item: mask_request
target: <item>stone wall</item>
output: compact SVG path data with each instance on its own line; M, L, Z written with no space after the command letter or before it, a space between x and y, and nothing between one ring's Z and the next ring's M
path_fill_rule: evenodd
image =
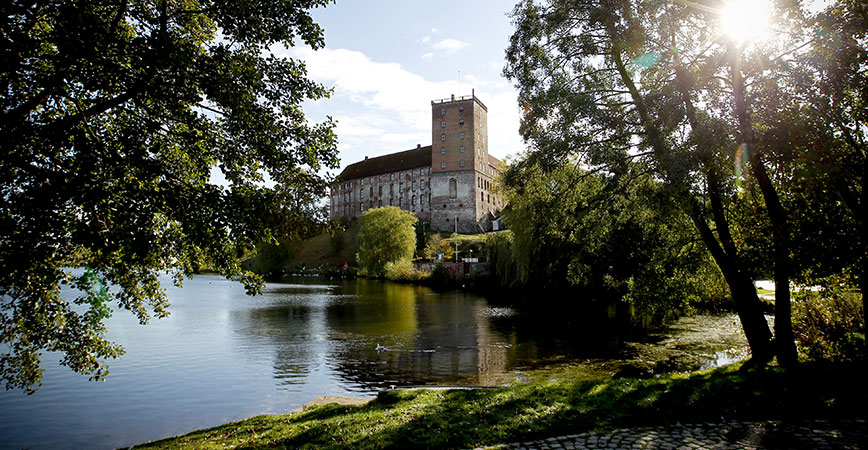
M458 233L478 233L482 231L478 225L476 209L475 171L454 171L452 172L434 172L431 176L431 229L440 231L453 232L457 225ZM452 180L455 180L455 197L450 196L450 185Z

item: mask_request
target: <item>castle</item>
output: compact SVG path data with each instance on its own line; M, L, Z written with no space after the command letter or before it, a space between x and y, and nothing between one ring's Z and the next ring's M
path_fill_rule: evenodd
M335 221L356 218L369 209L390 205L412 212L433 230L466 233L478 233L489 229L496 212L504 207L502 198L491 190L503 164L488 153L487 122L487 107L474 95L432 100L432 145L372 158L367 158L348 166L340 173L331 187L330 204L330 218Z

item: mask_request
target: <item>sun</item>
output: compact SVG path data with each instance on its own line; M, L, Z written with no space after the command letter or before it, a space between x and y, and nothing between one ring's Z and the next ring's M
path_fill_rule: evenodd
M725 4L721 13L721 17L723 29L727 36L738 44L741 44L756 39L766 31L770 25L772 11L772 7L769 0L728 0Z

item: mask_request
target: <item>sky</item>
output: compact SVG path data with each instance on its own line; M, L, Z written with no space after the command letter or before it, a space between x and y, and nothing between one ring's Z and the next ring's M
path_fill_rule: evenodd
M521 151L523 143L518 133L519 113L516 90L501 74L505 63L505 51L512 28L508 15L515 1L476 0L456 1L337 0L334 4L312 11L313 18L324 28L326 48L315 51L301 46L274 52L306 61L309 78L334 89L331 98L305 103L303 107L309 120L320 121L328 115L337 121L338 150L341 161L340 170L330 172L335 175L348 165L368 157L374 157L431 144L431 100L471 94L473 88L477 97L488 107L489 153L502 160Z

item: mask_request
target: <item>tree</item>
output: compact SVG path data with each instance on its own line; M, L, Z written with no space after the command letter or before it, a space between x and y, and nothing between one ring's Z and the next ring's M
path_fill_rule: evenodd
M359 252L358 256L360 267L366 271L369 276L379 277L384 275L386 264L390 262L394 263L403 260L410 260L413 256L416 245L416 236L414 226L418 219L412 213L393 206L385 206L366 211L362 214L358 238L359 242Z
M813 32L825 33L797 2L776 2L773 9L774 29L786 31L767 41L740 42L722 32L720 5L684 2L614 0L575 3L556 0L545 2L522 1L515 9L516 32L509 47L506 74L516 80L527 112L521 127L526 138L533 143L532 155L547 165L571 156L591 169L618 172L627 160L639 163L668 185L673 199L689 216L727 281L755 359L762 362L772 354L769 330L764 320L745 259L749 252L733 225L737 203L746 196L760 195L766 231L749 234L766 238L776 284L776 349L781 364L795 362L789 306L789 282L793 269L793 210L787 208L786 200L804 150L822 148L823 140L797 139L799 125L809 123L818 136L828 129L820 120L793 120L803 115L818 118L809 106L821 100L795 96L802 88L814 93L824 84L817 71L797 71L796 60L814 52L825 56L837 47L812 37ZM848 77L846 130L861 129L852 97L864 83L864 64L855 63L865 42L856 38L843 45ZM835 36L864 23L864 7L842 0L829 9L838 17L850 17L835 26ZM753 179L743 185L741 169ZM858 183L845 183L854 191L861 190Z
M259 290L261 279L239 268L239 256L256 242L298 230L322 215L313 201L325 194L326 182L318 173L322 167L336 167L336 141L331 120L309 125L300 106L303 101L328 96L329 90L307 79L303 63L271 54L268 49L277 44L323 47L323 30L312 21L307 9L327 4L326 0L256 2L246 1L61 1L27 2L15 0L0 5L0 87L0 145L3 151L0 166L0 343L9 350L0 357L0 371L8 388L37 389L41 378L40 352L60 351L63 365L98 380L108 373L104 360L122 354L122 348L106 340L103 320L111 314L110 303L134 313L142 323L168 314L168 303L157 278L160 271L172 271L177 284L206 264L228 277L240 277L251 293ZM208 182L214 169L218 167L228 182L225 188ZM61 284L78 289L79 296L71 301L60 295ZM82 273L68 269L72 266L87 267Z
M526 160L519 160L510 165L503 177L503 188L511 207L504 220L514 235L510 255L516 266L518 285L579 288L583 294L632 302L646 318L659 319L674 311L681 310L692 300L705 300L706 286L717 285L718 274L708 268L707 252L695 238L689 218L669 201L666 186L656 181L640 166L632 165L620 174L589 172L569 164L546 171Z

